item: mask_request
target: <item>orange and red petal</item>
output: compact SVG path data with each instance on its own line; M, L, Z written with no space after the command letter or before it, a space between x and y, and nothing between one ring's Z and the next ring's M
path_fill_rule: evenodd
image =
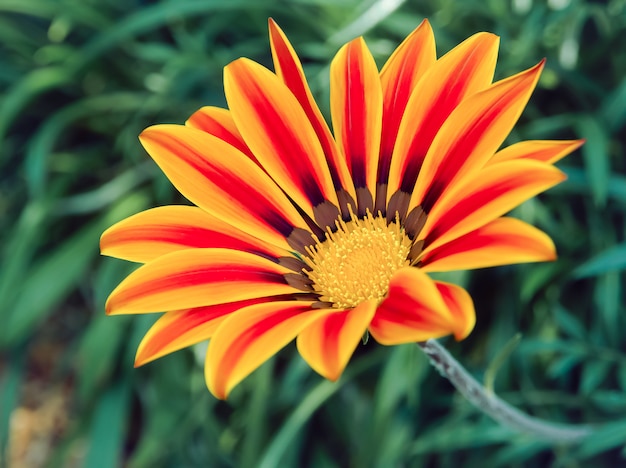
M334 134L350 171L356 191L359 214L363 215L367 209L373 210L373 197L375 193L381 133L383 101L380 77L374 60L362 37L357 38L341 48L331 63L330 74L330 88L331 112Z
M284 294L302 293L288 284L283 274L294 272L272 261L250 253L226 249L187 249L165 255L140 267L128 276L110 295L107 301L106 310L108 314L144 313L186 309Z
M377 309L377 301L371 300L362 303L353 309L335 311L322 317L306 327L297 337L297 346L301 355L314 370L327 379L334 381L340 377L350 358L366 331Z
M415 87L406 105L403 118L398 129L397 141L394 149L389 176L389 197L397 190L411 193L430 147L445 121L460 104L470 96L486 88L491 84L496 63L499 40L497 36L487 33L480 33L471 37L450 51L430 67Z
M423 229L419 235L425 239L424 255L431 250L478 228L501 216L535 195L561 182L566 178L565 174L552 165L530 160L515 160L486 167L473 179L466 180L464 184L457 186L454 191L450 191L433 210L430 214Z
M336 189L343 189L353 197L355 196L352 180L346 162L341 156L338 148L330 130L310 90L299 58L285 34L273 20L269 19L270 42L274 66L277 75L295 96L305 112L320 142L328 163L332 179Z
M455 327L453 333L457 341L464 339L470 334L474 327L476 322L476 318L474 305L470 295L464 288L456 285L436 280L435 284L440 294L452 316Z
M307 230L307 225L293 205L281 190L259 166L234 147L214 136L194 128L176 125L160 125L147 128L139 138L147 151L181 193L198 206L220 219L269 243L289 249L286 239L296 226Z
M217 398L226 399L232 388L291 341L308 325L320 317L334 311L330 309L312 309L313 302L285 301L252 305L242 309L228 317L218 328L209 344L205 366L205 376L208 388Z
M244 141L228 109L211 106L205 106L200 109L191 115L185 124L191 127L196 128L219 138L229 144L233 146L256 162L256 159Z
M289 254L286 250L267 243L248 234L209 214L198 207L188 206L163 206L139 213L117 223L106 230L101 237L101 254L135 262L145 263L172 252L192 248L225 248L249 252L268 257L278 258Z
M379 306L369 328L370 332L376 341L384 345L392 345L426 340L452 334L461 336L468 327L468 322L472 320L473 307L469 310L466 303L458 300L463 299L459 294L449 293L444 300L439 286L420 269L411 267L406 267L397 271L391 279L388 295ZM452 311L448 304L451 300L455 305L456 309Z
M568 140L562 141L540 140L531 140L529 141L523 141L509 146L497 152L488 162L488 164L496 164L501 162L519 159L528 159L553 164L577 149L584 144L585 140Z
M512 218L505 217L497 219L482 227L460 237L437 248L427 251L421 259L421 268L428 272L436 272L473 269L520 263L551 261L556 259L556 250L553 242L544 232L522 221Z
M489 88L470 97L456 108L442 126L429 149L415 186L411 200L410 208L420 204L425 211L429 212L443 193L464 177L480 170L501 145L517 121L538 81L544 62L542 61L537 66L494 84Z
M224 73L224 83L226 98L233 117L245 141L265 170L302 210L314 219L314 208L327 200L337 206L337 199L327 162L319 140L308 118L297 99L285 84L274 74L262 66L248 59L239 59L226 66Z
M434 35L429 22L424 20L396 49L387 61L381 71L380 76L383 94L383 113L381 143L381 147L377 179L379 186L388 182L391 158L396 141L399 126L410 96L417 83L425 73L436 61L436 51ZM386 194L380 194L384 197L380 204L386 204Z
M167 312L158 319L148 331L142 340L138 348L135 360L135 367L148 363L163 356L206 340L210 339L221 322L232 313L242 308L253 304L278 300L276 297L264 297L241 301L177 311Z

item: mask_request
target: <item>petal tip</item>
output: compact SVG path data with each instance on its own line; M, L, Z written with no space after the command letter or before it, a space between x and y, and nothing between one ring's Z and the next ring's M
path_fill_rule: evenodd
M454 331L454 337L456 341L461 341L468 337L475 327L476 321L475 315L473 315L468 322L458 329Z
M527 70L528 75L537 75L536 80L539 76L543 70L547 62L547 58L544 57L543 59L534 66Z
M112 303L111 297L110 295L105 304L105 314L108 315L113 315L114 313L114 307Z
M107 236L108 238L107 232L111 229L109 228L103 232L100 237L99 241L100 255L108 256L105 252L107 251Z
M223 401L227 399L230 392L231 388L227 388L222 385L217 385L209 375L208 368L207 370L205 364L205 380L207 388L212 395L216 398Z

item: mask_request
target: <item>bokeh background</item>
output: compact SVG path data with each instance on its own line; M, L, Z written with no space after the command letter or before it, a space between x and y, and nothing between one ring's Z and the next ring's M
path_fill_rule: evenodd
M0 0L0 453L0 467L246 467L311 466L315 467L528 466L614 466L626 462L626 316L624 291L626 204L626 5L625 0L282 0ZM505 399L533 415L566 423L599 423L598 433L575 447L558 446L500 427L465 401L428 363L416 345L385 348L372 341L360 347L338 384L324 381L303 363L292 344L242 383L227 402L216 401L206 390L202 374L203 349L183 350L139 369L132 369L137 344L156 316L105 317L103 304L109 292L136 265L99 256L98 235L113 222L146 208L183 201L140 146L136 135L153 123L180 123L202 105L224 105L222 67L242 55L270 66L266 18L274 17L292 40L323 109L328 110L328 65L335 52L346 41L363 34L380 65L399 42L427 16L434 27L440 55L476 31L487 30L502 36L497 78L513 74L547 57L547 69L508 143L523 139L588 139L585 147L558 165L569 175L568 181L518 208L514 215L542 228L554 238L560 255L558 262L496 268L452 275L452 280L467 287L475 299L479 324L465 342L444 341L453 354L479 379L484 379Z

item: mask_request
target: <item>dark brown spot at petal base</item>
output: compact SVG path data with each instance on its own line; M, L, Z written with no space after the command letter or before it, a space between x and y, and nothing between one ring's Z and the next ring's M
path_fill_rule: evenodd
M424 244L424 240L420 240L415 242L414 242L411 248L408 256L408 260L409 260L411 265L415 265L423 249Z
M315 221L320 228L325 231L327 227L335 228L335 223L339 217L339 209L333 204L327 200L313 207L313 212Z
M295 228L287 238L287 243L295 250L303 254L306 254L306 247L314 245L316 242L312 236L311 232L301 228Z
M406 219L404 224L406 232L410 239L415 239L418 235L424 226L426 222L427 216L426 212L419 206L411 210Z
M374 210L374 214L378 215L379 212L382 216L386 216L387 210L387 205L386 200L388 184L384 183L378 183L376 187L376 193Z
M342 218L344 221L348 221L351 219L350 208L353 212L356 208L356 203L354 199L348 192L343 189L339 189L341 190L337 190L337 195L341 212ZM334 222L332 227L334 230Z
M386 213L388 222L396 222L396 212L401 223L405 219L411 196L411 194L406 192L401 191L397 191L390 198Z
M299 273L303 271L303 269L310 270L310 267L305 263L299 259L295 257L286 256L278 258L278 264L282 266L291 270Z
M291 286L297 289L308 292L313 290L312 286L313 282L307 277L300 273L288 273L284 275L284 277L286 282Z
M358 213L357 213L359 217L365 217L368 211L373 214L373 209L374 207L373 202L373 198L371 193L367 187L360 187L356 189L357 201L358 209Z

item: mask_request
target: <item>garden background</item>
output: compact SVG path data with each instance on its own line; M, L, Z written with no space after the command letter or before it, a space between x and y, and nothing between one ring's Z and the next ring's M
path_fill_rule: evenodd
M624 462L626 435L626 318L624 276L626 261L626 1L565 0L282 0L0 0L0 467L275 467L279 466L354 467L614 466ZM575 447L560 447L498 426L463 399L429 364L416 345L387 348L373 342L360 346L339 383L325 381L306 366L291 344L236 388L228 402L217 401L205 388L202 369L203 349L181 351L138 369L133 369L134 354L140 339L157 315L105 317L104 302L111 289L136 265L99 256L98 235L114 222L146 208L183 201L136 140L142 129L154 123L181 123L201 105L224 105L222 67L243 55L270 66L267 18L276 18L300 55L322 110L328 111L328 66L339 46L356 36L364 35L380 66L398 43L427 16L433 25L440 55L476 31L487 30L502 36L497 78L514 74L547 57L547 69L508 143L523 139L588 139L584 147L558 164L570 176L566 182L518 208L514 215L542 228L554 239L560 256L555 263L503 267L447 276L470 289L479 319L475 330L465 342L443 341L457 359L505 399L535 416L566 423L603 423L595 435Z

